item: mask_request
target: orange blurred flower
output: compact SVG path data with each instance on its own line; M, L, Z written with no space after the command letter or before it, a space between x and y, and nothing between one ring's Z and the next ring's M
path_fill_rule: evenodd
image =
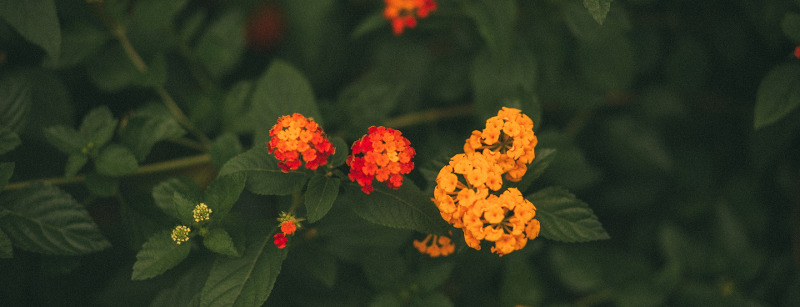
M416 18L426 18L431 12L436 10L437 6L436 2L433 0L384 0L386 7L383 14L386 19L391 21L393 31L395 35L401 35L405 27L412 28L416 27L417 22Z
M327 163L327 158L335 152L335 149L326 137L322 129L312 118L308 118L298 113L293 114L280 117L269 133L271 138L268 144L269 152L275 155L279 162L278 164L284 172L298 169L304 161L307 169L314 170Z
M455 249L455 245L454 245L449 237L430 234L422 241L416 240L412 241L414 246L420 253L426 254L433 258L441 256L447 256L453 253Z
M403 175L409 173L414 167L412 160L416 153L409 140L401 135L400 131L390 128L371 126L368 133L354 143L352 147L352 154L345 160L350 169L349 178L363 187L362 191L367 194L374 190L372 183L373 179L387 183L388 187L396 189L402 185Z
M527 166L535 157L534 148L537 144L537 138L534 134L533 127L533 121L526 115L521 113L519 109L503 107L498 113L498 115L488 119L485 128L481 131L475 130L465 143L463 151L468 152L482 151L486 155L493 156L498 164L502 167L506 179L515 182L519 181L527 170Z

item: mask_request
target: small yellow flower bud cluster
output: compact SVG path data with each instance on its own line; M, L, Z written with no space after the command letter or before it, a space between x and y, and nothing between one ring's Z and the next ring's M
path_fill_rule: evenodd
M197 222L206 221L210 219L210 215L213 211L204 203L199 203L201 204L196 205L192 212L193 213L193 217L196 223Z
M187 242L189 239L189 234L191 230L190 228L186 226L181 225L175 227L172 232L171 237L174 242L179 245L182 243Z

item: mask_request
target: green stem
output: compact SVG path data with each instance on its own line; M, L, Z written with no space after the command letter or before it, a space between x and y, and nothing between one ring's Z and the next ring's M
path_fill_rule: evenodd
M294 216L298 208L304 204L304 196L301 189L301 191L297 191L292 194L292 203L288 213Z

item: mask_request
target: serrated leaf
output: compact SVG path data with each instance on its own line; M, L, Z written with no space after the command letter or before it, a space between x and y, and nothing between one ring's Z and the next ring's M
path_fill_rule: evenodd
M226 12L212 23L208 28L200 37L194 50L194 53L199 61L205 66L207 72L215 79L219 79L227 73L231 71L239 61L244 51L245 43L244 31L240 31L244 22L244 14L241 10L233 9Z
M188 212L189 217L192 222L191 211L197 203L201 202L203 198L203 193L196 183L189 178L181 177L174 177L160 183L153 188L152 195L156 205L167 215L180 220L185 219L185 205L180 207L175 202L175 194L179 195L192 205L188 208Z
M557 187L550 187L541 190L527 197L533 203L536 208L536 214L535 218L539 220L541 224L540 235L548 239L565 242L583 242L606 239L610 238L597 218L587 204L577 199L565 189Z
M323 174L318 174L310 179L305 195L305 205L307 212L307 218L310 223L314 223L326 215L331 208L339 192L339 188L341 181L339 178L329 177Z
M350 206L358 216L372 223L395 228L406 229L412 229L424 233L445 234L450 226L444 221L435 205L428 196L409 180L407 178L399 189L391 189L380 183L374 184L374 191L369 195L363 193L357 185L351 184L346 185L344 190L337 200L341 202L343 206Z
M0 259L14 258L13 257L13 249L11 240L1 229L0 232Z
M186 132L163 105L152 104L136 110L133 116L128 119L126 125L120 129L120 140L124 144L134 153L139 161L143 161L157 142L169 139L178 138L184 135Z
M196 223L193 216L193 211L195 207L200 203L189 199L179 192L175 191L173 195L172 203L172 207L173 211L170 215L176 218L185 225L192 225Z
M84 183L87 188L92 194L103 197L110 197L115 195L119 186L119 179L111 177L104 176L96 173L91 173L86 176L86 179Z
M329 139L335 149L335 152L330 159L329 164L331 168L335 168L345 164L350 148L347 144L342 138L336 137L331 137Z
M317 106L313 90L311 86L303 74L287 62L275 59L268 69L257 81L251 99L252 111L249 113L267 126L272 126L280 116L298 113L313 118L322 126L322 117Z
M224 133L215 139L211 144L209 152L212 163L217 169L221 169L224 164L229 160L242 152L242 147L237 136L231 133Z
M259 306L263 304L270 294L281 269L281 265L287 254L287 249L279 249L272 243L270 235L249 245L242 256L238 258L221 257L216 260L201 292L200 301L200 306Z
M2 162L4 163L0 163L0 191L2 191L8 183L13 173L14 167L15 167L15 163L11 162Z
M70 154L68 157L65 168L65 178L70 179L76 175L83 167L89 160L88 156L81 153L74 154Z
M602 25L605 20L607 13L609 12L611 3L614 0L583 0L583 4L598 24Z
M0 126L0 154L4 154L16 148L21 144L21 140L18 135L9 129L5 127Z
M756 103L754 111L754 126L756 130L770 125L782 119L800 106L800 64L794 63L786 63L773 68L761 82L757 92Z
M238 155L227 162L220 171L220 176L238 172L243 172L247 175L246 188L251 192L262 195L287 195L301 190L307 179L304 173L297 171L285 173L278 167L276 159L268 153L266 149L260 146L256 146L250 150Z
M137 260L133 266L133 271L131 277L132 280L143 280L155 277L174 267L184 260L189 254L191 250L191 242L185 242L178 244L172 240L170 230L159 232L150 237L136 256Z
M109 142L113 136L118 122L115 118L114 120L113 115L106 105L91 110L84 118L78 132L95 147L100 148Z
M62 255L80 255L102 250L111 246L99 230L86 210L68 194L53 186L42 184L33 184L18 190L8 191L0 195L0 203L5 209L6 214L0 227L12 240L14 244L24 249L40 253Z
M556 149L548 148L539 148L535 150L535 157L529 166L521 181L512 185L512 186L517 187L524 194L531 185L547 168L555 158Z
M232 238L224 229L220 228L212 228L208 233L203 239L203 244L210 250L217 253L229 256L238 257L240 255L235 246Z
M83 154L81 151L88 142L82 135L72 128L64 126L51 126L53 127L48 127L43 130L46 140L57 149L63 153L68 154Z
M61 31L57 14L54 0L27 0L23 1L4 1L0 2L0 16L8 22L22 37L45 50L51 58L58 58L60 53L61 35Z
M207 206L213 211L212 215L215 220L219 220L224 218L238 199L245 186L246 180L247 179L244 173L230 173L232 174L221 175L214 181L210 184L205 193L204 199Z
M111 177L118 177L135 172L138 168L138 163L133 153L123 145L111 144L103 149L94 161L96 171L100 174Z

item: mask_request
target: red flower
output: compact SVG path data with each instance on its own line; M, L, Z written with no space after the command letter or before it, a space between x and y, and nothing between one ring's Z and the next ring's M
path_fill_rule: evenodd
M368 194L373 191L372 182L374 178L381 182L386 182L390 188L399 188L402 184L403 174L408 174L414 167L412 160L415 155L415 150L410 145L410 141L401 135L401 132L390 128L371 126L368 133L354 143L352 147L352 154L345 160L350 169L349 178L363 187L362 191Z
M280 117L269 133L271 138L268 144L268 150L279 160L278 164L283 172L297 169L302 165L302 161L305 161L305 167L311 170L315 170L320 166L325 165L329 156L335 152L335 149L325 136L323 130L313 119L305 117L299 113L295 113L290 116L288 115Z
M794 56L799 59L800 59L800 46L797 46L794 50Z
M394 34L397 35L401 35L405 27L414 28L417 23L416 17L425 18L438 7L434 0L384 0L386 7L384 10L384 17L391 21Z
M288 242L288 238L281 232L279 232L274 235L274 244L280 249L281 249L285 248Z

